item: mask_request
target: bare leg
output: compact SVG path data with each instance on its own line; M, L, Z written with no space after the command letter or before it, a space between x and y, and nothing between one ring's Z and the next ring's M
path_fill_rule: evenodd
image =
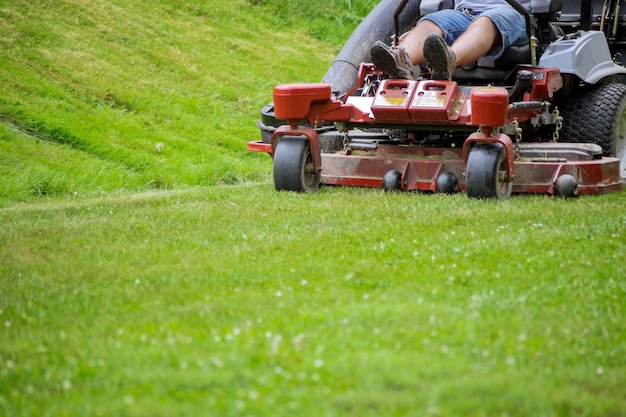
M425 59L423 53L424 42L428 35L435 33L443 37L443 33L439 26L433 22L428 20L423 20L405 36L400 45L400 47L404 48L408 55L413 65L419 65L425 62Z
M457 65L470 64L486 54L493 45L497 45L501 43L501 37L499 32L493 22L488 17L479 17L471 23L465 33L456 40L451 47L456 56L457 61ZM406 35L400 44L405 50L411 60L412 64L417 65L424 63L425 59L423 53L424 40L432 33L443 36L443 32L439 26L430 20L425 20L421 22Z
M501 37L500 33L492 20L486 17L479 17L471 23L466 31L451 45L450 49L455 53L457 61L457 65L469 64L477 60L486 54L492 46L501 44Z

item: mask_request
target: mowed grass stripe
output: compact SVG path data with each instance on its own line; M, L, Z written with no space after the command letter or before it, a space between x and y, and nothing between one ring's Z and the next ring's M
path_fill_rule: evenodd
M5 415L77 414L104 415L398 415L620 415L623 409L624 362L626 328L624 319L626 218L622 209L625 192L568 200L539 196L515 196L508 202L472 201L462 195L390 194L377 190L324 187L316 194L276 193L268 183L76 200L46 201L0 210L1 340L1 406Z

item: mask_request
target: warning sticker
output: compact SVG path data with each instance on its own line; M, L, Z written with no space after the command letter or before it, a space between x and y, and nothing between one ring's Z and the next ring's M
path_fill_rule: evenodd
M405 105L407 98L406 96L399 97L395 97L387 95L378 95L375 99L373 104L376 106L387 106L402 107Z
M410 107L415 107L422 108L426 107L431 108L443 108L445 103L445 95L441 95L436 91L423 91L416 94L412 103Z

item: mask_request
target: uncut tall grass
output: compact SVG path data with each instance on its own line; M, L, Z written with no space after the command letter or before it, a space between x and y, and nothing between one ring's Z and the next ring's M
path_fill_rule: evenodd
M109 192L115 190L166 189L268 179L270 163L265 156L245 151L247 141L260 137L256 124L261 107L271 101L271 87L280 82L307 82L320 80L340 46L373 3L329 2L318 8L309 3L292 1L250 2L240 0L232 2L108 1L25 1L3 2L0 8L0 82L3 86L0 107L0 201L23 201L34 197Z

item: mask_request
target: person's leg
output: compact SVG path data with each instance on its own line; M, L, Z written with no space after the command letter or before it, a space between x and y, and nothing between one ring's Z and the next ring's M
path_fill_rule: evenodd
M495 41L492 48L484 54L485 57L492 60L499 58L508 47L512 45L521 46L529 43L525 18L511 7L497 7L483 12L480 17L489 18L495 26L498 36Z
M457 59L454 52L447 46L455 43L469 29L476 16L457 10L446 10L423 17L414 30L403 41L402 46L412 53L411 57L417 65L427 61L431 69L431 79L446 79L450 80L457 65Z
M501 41L498 30L493 22L487 17L478 17L470 23L466 31L461 34L449 47L440 33L434 32L427 36L423 48L423 53L431 68L432 72L431 76L433 79L450 80L457 66L472 63L487 53L494 44Z
M464 31L457 25L455 30L447 30L451 27L440 25L443 30L443 38L437 31L428 36L424 44L424 55L432 70L432 79L450 79L457 65L469 64L484 56L494 60L500 56L507 47L513 44L521 44L528 41L526 34L525 21L521 15L511 7L496 7L480 14L479 16L470 15L471 22Z
M451 44L450 48L456 57L456 66L472 63L482 57L495 45L501 44L502 40L499 31L491 19L487 17L478 17L470 24L465 32Z
M425 62L425 59L423 51L424 47L424 43L426 39L431 33L435 33L442 37L444 36L442 29L436 23L431 20L425 20L420 21L412 30L408 32L402 40L399 46L405 50L413 65L419 65Z
M413 78L417 75L414 66L424 63L425 59L423 51L425 39L432 33L440 34L450 43L466 30L472 19L464 13L454 10L446 9L428 15L422 18L415 27L404 36L398 48L393 48L380 41L375 42L371 50L372 61L378 69L396 78Z

